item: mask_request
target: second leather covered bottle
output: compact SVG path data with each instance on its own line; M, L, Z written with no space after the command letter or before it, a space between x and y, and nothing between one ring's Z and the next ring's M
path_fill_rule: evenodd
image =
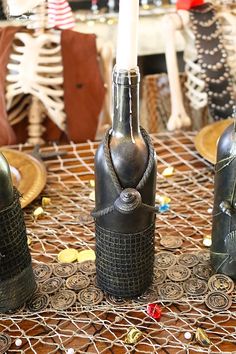
M96 257L97 279L98 286L109 294L120 297L133 297L142 294L149 286L152 280L154 256L155 202L156 180L156 167L155 154L149 136L139 125L139 83L140 77L138 68L130 70L114 70L113 77L114 114L112 129L106 133L104 140L98 149L95 160L96 200L96 208L94 214L96 225Z

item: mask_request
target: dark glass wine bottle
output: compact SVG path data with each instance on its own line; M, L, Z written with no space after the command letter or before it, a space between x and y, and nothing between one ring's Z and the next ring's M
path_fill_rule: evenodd
M235 279L236 279L236 137L235 122L226 129L219 140L217 152L217 162L215 168L214 204L213 212L212 235L211 257L211 261L214 271L218 273L223 273Z
M149 136L139 125L139 85L140 77L138 68L131 70L117 70L113 70L113 101L114 107L113 126L106 134L104 140L98 148L95 159L96 201L96 206L94 214L96 226L96 258L97 280L98 286L109 294L119 297L134 297L143 293L149 286L152 280L154 256L154 245L155 211L154 205L155 201L156 179L156 167L155 154Z

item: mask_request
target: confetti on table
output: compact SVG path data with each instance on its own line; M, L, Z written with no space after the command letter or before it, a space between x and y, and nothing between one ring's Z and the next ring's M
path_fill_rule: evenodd
M171 202L171 198L165 195L156 195L156 201L162 205L167 204L169 204Z
M165 213L163 212L169 211L170 207L169 204L164 204L159 206L159 212L161 213Z
M44 209L41 207L36 208L33 212L33 216L35 219L36 220L44 215Z
M195 335L195 339L197 343L201 344L203 346L208 346L212 343L211 342L205 331L201 328L197 328Z
M43 197L42 200L42 206L43 208L51 204L51 198L45 197Z
M173 175L175 171L174 167L170 166L166 168L165 168L163 172L162 173L163 176L165 177L169 177L173 176Z
M128 344L135 344L139 341L142 336L142 332L135 327L130 327L132 328L129 328L127 335L125 339L125 343Z
M95 191L92 191L89 196L89 198L90 200L95 202Z
M155 319L159 320L161 317L162 312L160 307L156 304L148 304L147 307L147 312L149 316Z
M89 182L91 187L93 187L94 189L95 185L95 180L91 179Z
M207 235L203 237L203 245L206 247L211 247L212 243L212 239L211 235Z

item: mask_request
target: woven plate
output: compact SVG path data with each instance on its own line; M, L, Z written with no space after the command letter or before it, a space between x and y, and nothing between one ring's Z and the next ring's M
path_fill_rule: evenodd
M200 155L204 157L205 159L213 164L217 163L216 162L217 144L219 138L223 132L233 121L233 119L229 119L225 120L222 120L211 124L206 126L202 129L200 131L197 135L195 139L195 146Z
M30 155L14 150L2 148L1 151L9 162L13 181L13 183L21 194L22 194L21 203L22 208L26 207L30 203L40 194L44 187L46 183L46 176L47 178L46 170L43 164L36 159Z

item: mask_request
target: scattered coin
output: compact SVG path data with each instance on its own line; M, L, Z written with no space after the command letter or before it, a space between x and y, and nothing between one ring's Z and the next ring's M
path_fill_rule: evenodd
M91 261L95 261L96 257L94 250L83 250L79 252L78 252L77 256L77 260L78 262Z
M53 308L59 311L63 311L66 310L72 306L73 306L76 301L76 294L74 291L70 290L61 290L51 297L51 304Z
M191 276L191 270L188 268L182 265L175 265L171 267L166 271L168 277L173 281L179 281L177 282L183 281L187 279Z
M160 268L162 269L166 269L175 264L176 262L176 257L173 253L165 251L161 252L159 252L155 257L155 266Z
M199 259L195 254L191 253L184 253L179 256L177 261L178 261L179 264L185 266L189 268L196 266L199 262Z
M92 306L97 305L101 303L103 299L103 292L99 289L92 286L82 290L78 293L78 300L82 305L87 306Z
M43 282L50 278L51 274L52 274L52 270L51 266L41 263L39 264L37 264L33 269L33 273L34 271L35 278L37 282Z
M188 295L197 296L205 294L207 292L208 288L206 281L203 280L195 277L194 278L190 278L183 283L183 286L184 290Z
M184 293L183 289L179 284L172 282L166 282L168 283L161 284L158 290L159 292L159 294L162 300L173 301L180 299L183 295Z
M197 277L204 280L208 280L210 277L212 273L212 271L211 266L210 268L208 264L199 264L194 267L193 268L193 274Z
M53 272L55 276L60 276L58 277L66 278L72 276L77 270L77 266L75 264L71 263L58 263L60 264L55 264L53 268Z
M181 238L176 236L166 236L161 238L160 243L162 246L168 249L175 249L181 247L183 242Z
M127 305L128 300L122 298L118 298L113 296L109 294L106 294L106 300L109 304L113 306L113 305L118 306L122 306Z
M67 288L77 291L85 288L88 287L90 283L90 279L85 275L81 273L78 273L70 277L66 280L66 284Z
M215 291L208 293L205 299L205 303L207 307L211 309L213 311L222 311L226 310L230 308L232 304L232 299L228 294L218 291Z
M154 287L155 285L159 285L163 283L165 281L166 277L166 272L163 270L155 267L154 269L153 282Z
M209 252L201 251L197 253L198 259L199 259L199 263L206 263L210 261L210 254Z
M26 305L29 311L32 312L39 312L47 308L49 302L49 298L48 294L44 293L37 292L39 293L35 293L27 303Z
M96 272L96 266L94 261L92 261L88 260L90 261L85 261L78 264L78 269L83 273L88 275L95 274Z
M7 351L10 347L12 343L11 337L8 335L4 333L0 333L0 353L2 354L7 352Z
M78 252L76 249L70 248L69 248L62 250L58 255L58 261L61 263L71 263L77 260Z
M55 292L59 290L63 283L63 280L61 278L57 277L52 277L44 282L41 286L41 290L46 293L49 294L55 293Z
M154 291L150 289L148 289L148 290L138 297L132 300L135 302L139 302L147 304L148 303L152 303L156 301L157 300L157 296L156 291Z
M208 286L210 291L221 291L226 293L229 294L234 290L234 284L233 280L229 277L223 274L214 274L208 281Z

